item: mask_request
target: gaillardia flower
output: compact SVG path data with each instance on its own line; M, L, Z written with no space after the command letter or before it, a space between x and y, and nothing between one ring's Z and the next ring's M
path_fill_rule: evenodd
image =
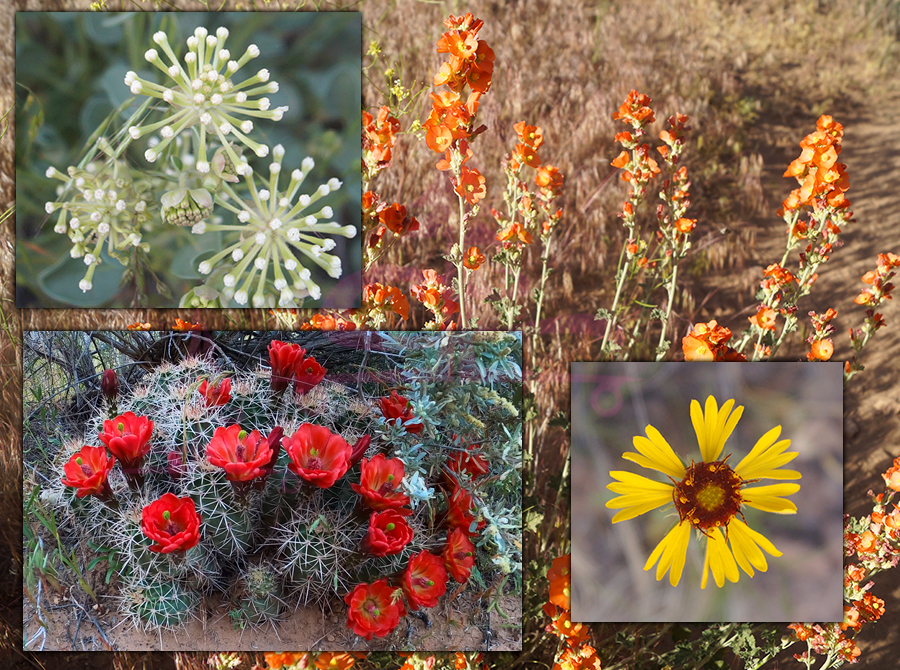
M742 415L743 407L739 406L732 412L735 400L728 400L719 409L714 398L709 396L704 411L695 399L691 404L691 418L698 440L702 461L686 467L656 428L647 425L646 436L635 436L632 442L639 453L627 452L622 457L643 467L663 472L673 483L664 483L625 471L610 471L615 481L606 487L619 495L608 502L607 507L620 510L612 519L613 523L627 520L673 502L679 520L652 552L643 569L648 570L658 562L656 576L659 581L668 570L670 583L674 586L678 584L684 567L691 527L706 537L706 552L700 588L705 588L710 569L718 587L723 586L725 577L735 583L739 577L738 565L752 578L755 569L764 572L768 568L762 549L774 557L782 555L766 537L750 528L743 520L742 507L746 506L778 514L794 514L797 510L795 504L785 498L799 490L800 484L784 483L762 486L746 486L762 479L788 480L801 478L799 471L780 469L797 456L797 452L786 452L791 440L778 440L782 429L778 425L763 435L746 457L733 467L727 462L730 454L720 460L724 446Z

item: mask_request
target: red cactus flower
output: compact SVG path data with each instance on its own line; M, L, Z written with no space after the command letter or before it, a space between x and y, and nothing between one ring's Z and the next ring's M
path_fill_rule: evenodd
M414 611L421 607L436 607L439 598L447 591L447 572L441 558L427 551L422 551L411 558L402 577L401 586L406 596L410 609Z
M76 488L76 497L81 498L92 495L104 500L111 500L113 496L108 481L108 476L116 461L114 457L108 456L106 447L83 446L80 451L72 455L64 467L65 476L61 480L64 485Z
M447 544L442 555L447 572L459 583L464 583L468 581L475 560L474 555L474 546L461 528L455 528L448 532Z
M269 357L272 370L270 385L272 390L278 393L283 392L291 382L297 364L303 361L306 350L296 343L287 343L274 339L268 346Z
M348 605L348 625L355 634L363 636L367 640L371 640L373 636L384 637L390 633L399 623L400 617L405 616L406 611L400 596L400 589L396 589L389 586L386 579L380 579L372 584L358 584L351 593L346 594L345 601Z
M323 366L318 363L314 357L308 357L297 363L294 369L295 380L294 381L294 390L296 394L303 395L321 382L327 371Z
M475 519L471 511L473 504L472 496L464 489L455 484L452 492L448 499L448 509L446 515L447 524L452 528L461 528L466 535L470 537L477 534L486 524L483 519L478 522L474 531L470 530Z
M210 385L207 380L203 380L199 388L199 392L203 396L206 406L209 407L225 405L231 398L231 378L225 378L216 384Z
M322 488L329 488L348 471L352 448L341 436L332 433L327 427L303 423L294 435L284 438L283 444L292 462L288 464L289 469L303 479Z
M171 493L165 493L162 497L143 508L141 526L144 534L156 543L148 548L155 553L167 553L187 551L197 545L200 539L199 528L201 520L196 511L194 501L189 497L180 498Z
M382 557L400 553L403 549L413 538L413 531L405 521L404 515L394 510L387 510L380 512L373 512L370 517L367 536L364 538L362 546L364 551L378 557Z
M101 391L106 398L111 402L115 402L117 397L118 389L118 385L117 376L115 370L109 369L105 369L101 378Z
M398 458L388 459L382 454L377 454L371 460L362 459L360 465L361 475L359 484L351 484L351 488L360 495L367 506L377 511L404 507L409 504L410 500L399 488L405 473L403 462ZM406 515L412 514L411 510L406 510L399 513Z
M227 427L217 427L207 449L207 455L211 464L224 469L228 480L234 482L247 482L263 474L263 468L269 464L273 452L267 439L263 438L257 430L247 433L239 425L234 425Z
M404 397L399 395L396 391L392 391L390 396L381 398L380 403L382 413L389 423L392 421L396 424L404 424L405 428L408 433L417 434L421 433L424 427L420 420L412 423L406 423L415 418L412 412L410 401Z
M149 442L155 424L145 416L136 416L133 412L129 411L111 420L104 421L102 430L99 435L99 439L122 464L125 468L139 468L144 456L151 450Z

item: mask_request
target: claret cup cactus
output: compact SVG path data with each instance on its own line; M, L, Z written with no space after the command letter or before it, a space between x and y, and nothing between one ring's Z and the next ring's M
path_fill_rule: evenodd
M207 355L164 364L117 395L117 416L109 418L107 405L86 425L80 451L60 455L56 499L83 538L114 549L123 568L118 582L120 608L137 625L145 628L176 627L199 615L202 602L222 603L237 626L259 625L285 617L297 606L316 606L345 613L348 631L367 639L389 636L408 611L437 606L444 594L475 576L481 584L512 574L511 585L521 580L519 473L521 454L519 410L510 402L520 387L517 336L505 334L413 335L383 334L382 349L405 355L384 356L386 369L372 376L355 366L331 369L330 352L272 338L249 363L240 366ZM420 359L421 346L407 343L415 337L446 345L428 354L440 358L468 352L467 372Z

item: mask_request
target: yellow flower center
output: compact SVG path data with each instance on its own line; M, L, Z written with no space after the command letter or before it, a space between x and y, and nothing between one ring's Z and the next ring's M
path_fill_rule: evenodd
M676 483L673 492L673 501L679 514L681 521L687 520L695 527L705 533L707 529L715 527L726 527L732 518L740 513L742 501L740 490L745 481L727 464L727 457L721 461L694 463L688 468L682 481Z

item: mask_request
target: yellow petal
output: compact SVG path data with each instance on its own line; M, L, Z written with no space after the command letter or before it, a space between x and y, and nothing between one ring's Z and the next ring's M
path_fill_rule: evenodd
M750 528L738 519L733 519L729 526L729 539L735 558L745 572L752 577L754 573L752 566L764 573L767 569L767 562L760 547L773 556L778 556L782 555L769 540L759 533Z
M714 579L718 587L723 587L725 578L732 582L737 582L739 577L738 566L722 534L718 528L711 528L707 543L707 548L703 575L700 588L705 589L707 581L707 568L712 571Z
M776 426L761 437L751 451L735 468L735 472L745 480L764 478L777 479L798 479L802 476L794 470L778 470L784 465L792 460L797 456L797 452L785 452L792 442L788 440L776 441L781 433L781 426Z
M782 496L790 495L797 492L800 488L800 484L776 484L766 486L746 488L741 490L742 501L749 506L768 512L780 514L792 514L797 512L796 506L792 501L784 499Z
M702 412L699 404L695 399L691 404L691 418L698 440L701 456L704 462L712 462L719 458L724 448L725 443L732 433L743 413L743 406L739 406L732 412L735 403L733 399L728 400L718 409L715 397L709 396L706 401L705 408Z
M633 437L633 445L640 452L640 456L631 452L626 452L623 457L650 469L654 469L664 473L678 480L682 479L685 471L682 462L662 436L656 429L649 425L645 429L647 437L637 436Z
M613 517L612 522L616 523L636 517L652 510L663 506L672 501L673 485L658 482L636 474L625 471L611 471L610 475L617 480L607 485L608 489L620 495L608 501L606 507L612 509L623 509Z
M656 574L657 581L661 580L668 570L670 574L670 583L674 586L678 586L685 562L688 543L690 535L690 524L685 521L674 526L658 544L653 551L644 566L644 570L650 570L659 559Z

